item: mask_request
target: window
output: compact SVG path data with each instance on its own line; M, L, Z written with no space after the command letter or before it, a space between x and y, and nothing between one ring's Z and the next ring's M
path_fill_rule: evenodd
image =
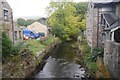
M17 31L14 31L14 39L17 40Z
M22 39L21 32L20 30L19 33L19 39Z
M115 42L120 43L120 35L119 37L120 33L120 27L119 29L115 31L114 36L114 38Z
M7 21L8 21L8 10L4 10L4 20Z
M102 34L102 42L104 43L106 39L106 33L104 31Z

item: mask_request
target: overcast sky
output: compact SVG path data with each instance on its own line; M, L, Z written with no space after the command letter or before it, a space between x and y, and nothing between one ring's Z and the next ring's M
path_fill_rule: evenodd
M48 5L49 7L49 4L51 0L7 0L7 1L10 5L13 11L13 16L14 18L25 17L35 17L39 16L42 17L46 17L47 15L45 9ZM75 0L78 1L87 1L85 0Z

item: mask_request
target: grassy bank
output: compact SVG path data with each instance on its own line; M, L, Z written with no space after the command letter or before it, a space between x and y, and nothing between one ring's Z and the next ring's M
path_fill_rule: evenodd
M57 45L57 43L59 39L55 37L51 36L47 37L46 39L42 40L38 40L32 39L24 41L24 43L20 45L22 45L25 47L21 49L23 50L20 50L20 52L18 52L19 54L12 55L12 54L6 58L4 59L3 68L3 78L25 78L27 76L31 75L32 72L33 74L35 70L37 65L39 65L44 57L51 49L52 48L53 48L56 43ZM38 52L39 53L41 54L39 56L36 57L36 55L38 55ZM44 48L45 51L43 51ZM40 52L42 51L42 53L41 53ZM53 45L50 45L51 44ZM47 49L49 50L46 50Z
M35 40L31 39L24 42L28 45L28 48L32 53L33 54L35 55L35 53L40 51L41 50L45 48L51 43L52 43L58 39L58 38L51 36L49 37L48 37L44 40L39 40L33 39Z

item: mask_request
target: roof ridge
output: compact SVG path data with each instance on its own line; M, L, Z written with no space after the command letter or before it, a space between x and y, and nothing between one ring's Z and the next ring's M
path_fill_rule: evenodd
M5 0L0 0L2 2L8 2Z

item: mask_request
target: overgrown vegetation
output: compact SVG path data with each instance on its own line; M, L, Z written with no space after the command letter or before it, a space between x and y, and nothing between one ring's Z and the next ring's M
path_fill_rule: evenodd
M21 54L22 50L25 48L26 48L27 45L24 45L24 42L20 42L16 44L15 44L11 47L12 49L11 48L11 53L12 55L16 55Z
M91 50L91 49L87 43L87 42L84 36L82 34L80 37L79 35L80 41L80 48L83 54L83 61L87 68L88 68L88 72L90 77L96 77L96 75L95 75L99 70L97 63L96 64L97 58L98 56L102 58L103 58L103 52L104 54L103 49L93 49L92 53ZM102 76L102 78L103 78L103 77Z
M47 38L46 40L42 41L43 40L38 40L34 39L33 41L33 39L25 41L26 42L21 42L17 44L13 44L9 37L8 36L6 32L2 32L2 54L3 58L7 57L11 55L11 56L18 55L22 55L22 51L25 51L23 50L27 48L33 53L31 54L35 54L35 53L40 51L41 50L45 48L49 45L51 45L49 44L54 42L52 41L56 41L54 40L59 39L57 38L52 36L48 37Z
M6 32L2 32L2 56L5 57L9 55L10 53L11 55L11 50L13 45L11 40L9 38Z
M28 44L28 49L33 53L31 54L35 55L35 53L40 51L41 50L46 47L46 46L40 43L41 42L37 40L33 40L31 39L32 40L28 40L27 39L26 44Z
M88 69L89 76L90 76L94 77L95 75L95 73L98 69L97 65L95 61L91 60L91 54L92 56L91 52L91 48L88 46L87 42L81 41L83 42L81 43L85 42L83 43L85 44L81 44L81 50L83 54L83 61L86 66Z
M49 45L51 44L49 43L54 43L52 42L58 39L58 38L52 36L48 37L46 37L48 38L43 41L41 40L35 40L37 39L32 40L31 38L31 40L27 40L26 43L27 45L28 43L28 49L33 52L32 53L34 56L35 54L35 53L40 51L41 50L45 48Z
M6 32L2 32L2 54L3 58L4 58L11 55L16 55L20 53L20 52L25 46L24 47L22 42L21 42L17 44L13 44L11 40L8 36Z
M51 36L49 36L48 39L43 42L43 44L48 46L49 45L54 42L54 41L58 39L58 38Z
M104 49L100 48L100 49L95 48L97 49L93 49L92 54L90 59L94 61L98 60L97 59L97 57L103 58L104 53Z
M3 70L2 74L3 72L3 77L18 78L25 77L29 75L29 73L32 73L36 67L36 65L39 65L44 57L48 54L46 53L45 53L39 56L40 57L34 57L36 56L35 54L40 51L42 51L43 48L44 50L47 46L49 47L50 47L52 46L48 46L48 44L49 45L58 39L58 38L51 36L50 36L47 38L41 43L41 40L32 39L25 41L22 43L14 44L13 46L13 44L6 33L4 31L2 34L3 39L2 37L2 43L3 41L2 45L3 57L2 56L3 60L2 59L3 63L3 69L1 70Z

